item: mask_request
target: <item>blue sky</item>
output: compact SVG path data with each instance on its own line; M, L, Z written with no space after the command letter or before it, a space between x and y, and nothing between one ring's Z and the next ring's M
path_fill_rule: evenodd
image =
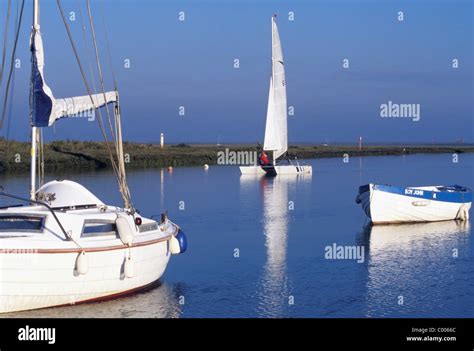
M219 134L221 142L263 142L270 64L270 16L276 12L285 58L288 104L295 107L295 115L289 117L289 142L355 142L360 135L368 142L451 142L461 139L473 143L474 92L473 81L473 42L474 4L470 0L350 1L297 1L177 0L169 1L135 0L92 1L103 65L108 66L102 19L104 13L122 102L125 140L149 142L158 140L161 131L169 142L216 142ZM82 95L86 93L55 2L42 0L41 23L46 59L45 76L56 97ZM28 88L29 62L28 39L31 16L31 1L27 1L17 57L22 60L22 68L16 70L14 105L9 138L25 140L29 138L28 117ZM46 139L64 139L101 140L98 124L82 119L64 119L46 132ZM385 119L380 117L380 105L389 101L400 103L416 103L421 105L421 119L417 123L407 119ZM83 44L77 1L63 1L64 10L76 12L76 21L70 24L84 63L93 55ZM5 18L6 0L0 0L1 35ZM105 68L108 86L113 87L110 70ZM343 58L351 60L349 69L342 69ZM178 106L185 106L186 116L178 116ZM404 22L397 21L397 11L404 11ZM455 71L450 64L457 57L460 66ZM185 11L186 21L178 21L179 11ZM131 68L123 68L124 59L130 59ZM235 69L232 62L237 58L241 68ZM287 20L289 11L294 12L294 21Z

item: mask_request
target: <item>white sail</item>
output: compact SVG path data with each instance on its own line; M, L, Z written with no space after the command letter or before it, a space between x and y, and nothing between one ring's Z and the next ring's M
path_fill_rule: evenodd
M273 16L272 19L272 76L270 82L270 88L267 112L264 146L264 150L269 151L273 151L274 160L286 152L288 148L287 121L287 106L286 87L284 65L282 50L277 26Z
M44 80L44 53L41 35L39 28L34 28L31 40L31 46L33 66L32 87L32 125L36 127L47 127L52 125L57 119L69 116L77 115L83 112L92 110L103 106L108 103L116 102L117 98L115 91L107 92L104 97L103 93L92 95L93 104L89 95L83 96L60 99L55 99L51 90Z

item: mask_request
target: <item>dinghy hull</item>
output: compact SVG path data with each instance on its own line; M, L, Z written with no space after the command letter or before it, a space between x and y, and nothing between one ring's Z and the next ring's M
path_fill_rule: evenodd
M374 224L385 224L415 222L428 222L450 220L456 219L465 220L469 219L469 211L471 207L472 195L471 190L460 187L464 191L457 191L454 189L443 191L444 187L439 186L406 188L387 185L371 184L360 187L356 202L361 204L364 211Z
M280 175L303 174L312 174L312 166L308 165L277 165L275 166L271 166L272 170L271 174L264 169L260 166L241 166L240 169L242 175L263 175L267 174L272 175Z
M239 168L241 172L242 175L264 175L267 173L259 166L240 166Z

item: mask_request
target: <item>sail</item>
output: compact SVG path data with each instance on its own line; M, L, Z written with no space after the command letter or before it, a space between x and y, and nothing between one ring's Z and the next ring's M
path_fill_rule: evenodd
M83 112L93 110L96 106L98 108L103 106L108 103L116 102L116 91L105 92L105 99L103 93L91 95L94 102L92 105L91 96L88 95L76 97L57 99L54 100L53 119L51 124L56 120L63 117L72 116L80 114Z
M287 106L286 87L284 65L282 50L277 26L273 16L272 19L272 76L270 82L270 88L267 112L264 146L264 150L269 151L273 151L275 160L286 152L288 148L287 141L288 137L287 132Z
M32 62L32 125L36 127L47 127L52 125L57 119L65 117L72 116L101 107L108 103L115 102L117 99L115 91L104 93L92 95L93 104L89 95L83 96L60 99L55 99L51 90L44 80L44 53L42 39L39 30L34 28L32 34L31 40Z

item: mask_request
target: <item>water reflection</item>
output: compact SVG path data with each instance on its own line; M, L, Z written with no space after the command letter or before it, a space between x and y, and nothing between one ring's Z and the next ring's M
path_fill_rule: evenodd
M283 314L284 306L287 302L288 290L286 268L288 227L289 223L288 214L288 183L297 179L286 178L278 176L272 179L263 177L260 182L261 192L263 199L263 215L262 220L267 259L261 279L260 308L263 316L272 317L277 317Z
M368 259L367 302L367 316L401 315L426 316L434 313L438 315L447 310L449 315L449 302L441 296L454 287L459 273L456 261L469 254L469 244L470 222L444 221L442 222L390 225L366 226L358 238L360 243L366 246ZM463 293L458 291L453 291L454 295ZM424 292L421 296L420 291Z
M164 206L165 194L164 189L165 185L164 180L164 170L162 167L160 170L160 211L164 211Z
M184 287L178 284L173 286L164 283L150 290L125 297L101 302L80 304L75 306L68 306L4 314L0 316L0 318L179 318L182 312L179 298L185 295L184 291Z
M259 302L258 309L258 314L263 317L277 317L285 315L285 310L289 305L289 299L290 291L287 273L287 252L288 238L290 223L290 213L293 208L293 204L296 194L296 186L298 183L311 181L311 174L307 175L279 175L273 178L263 177L257 178L250 176L241 176L241 187L249 186L249 183L258 184L263 203L263 212L261 216L262 230L265 237L266 260L259 283L257 297ZM289 198L290 193L291 202Z

